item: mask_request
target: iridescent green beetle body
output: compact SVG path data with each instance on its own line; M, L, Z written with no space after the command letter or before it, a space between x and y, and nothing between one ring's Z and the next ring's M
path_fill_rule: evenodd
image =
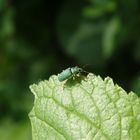
M58 80L61 82L70 78L80 73L80 72L84 72L84 70L83 69L78 67L79 66L74 66L76 67L68 68L64 70L59 74L58 75Z

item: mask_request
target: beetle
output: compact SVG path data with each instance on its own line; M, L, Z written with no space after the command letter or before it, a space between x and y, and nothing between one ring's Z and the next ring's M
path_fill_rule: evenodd
M64 70L59 74L58 75L58 80L61 82L75 76L76 75L82 72L84 72L88 73L81 68L77 66L69 68L68 68Z

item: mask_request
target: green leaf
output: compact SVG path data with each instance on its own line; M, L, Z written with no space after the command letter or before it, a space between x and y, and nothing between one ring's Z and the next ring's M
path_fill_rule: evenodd
M18 122L20 123L15 122L9 118L5 118L5 119L0 121L0 139L3 140L31 140L30 127L28 124L30 123L26 122Z
M106 25L105 23L101 22L97 23L81 23L81 24L73 36L72 35L68 45L66 46L65 47L65 48L69 55L70 55L78 61L79 63L84 64L90 64L95 67L102 67L104 65L104 61L102 51L102 32L103 32Z
M0 11L1 13L2 9L3 11L6 6L8 2L4 0L0 0Z
M83 14L83 15L89 18L96 18L104 15L108 13L111 13L116 10L116 2L105 2L104 5L102 1L101 4L97 4L97 3L86 7L85 9L84 7Z
M32 132L33 140L139 140L140 136L140 101L138 97L132 91L128 94L120 87L118 85L114 85L112 79L108 77L103 80L100 76L96 76L90 73L87 77L75 77L75 79L69 79L63 82L59 82L57 76L51 76L49 80L41 81L38 85L34 84L29 87L33 93L35 97L34 106L29 116L31 120L32 128Z
M110 57L113 53L114 52L116 47L118 47L116 41L117 43L117 38L116 36L118 35L120 28L120 19L117 17L115 17L111 19L105 29L103 36L103 42L102 42L104 58L110 58Z

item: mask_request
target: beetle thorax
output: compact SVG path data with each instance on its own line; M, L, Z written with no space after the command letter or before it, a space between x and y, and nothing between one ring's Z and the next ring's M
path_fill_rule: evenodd
M82 71L82 69L76 66L76 67L71 68L71 72L74 74L76 74Z

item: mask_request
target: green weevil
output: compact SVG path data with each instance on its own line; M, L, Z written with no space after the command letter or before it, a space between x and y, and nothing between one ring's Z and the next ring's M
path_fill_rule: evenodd
M61 82L75 76L76 75L82 72L86 72L87 74L87 72L83 70L84 69L77 67L79 66L75 66L75 67L68 68L64 70L59 74L58 75L58 80Z

